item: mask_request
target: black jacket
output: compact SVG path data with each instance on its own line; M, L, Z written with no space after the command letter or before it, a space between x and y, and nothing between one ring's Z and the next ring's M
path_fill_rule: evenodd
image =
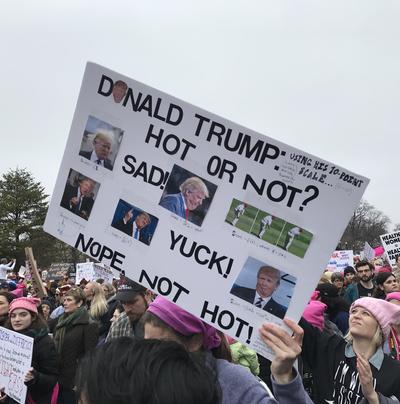
M53 389L58 380L58 358L55 347L54 342L50 336L47 334L44 336L36 338L35 337L33 349L32 366L35 371L35 375L34 379L27 383L29 393L37 404L49 404L50 402Z
M71 327L66 330L63 342L59 356L59 384L68 388L73 388L78 362L85 354L96 346L98 339L98 324L90 319L87 311L84 311L81 316L76 319ZM58 331L55 327L54 332L55 336ZM60 316L57 320L61 318Z
M346 341L341 337L335 334L329 335L312 326L306 320L302 319L299 324L304 330L304 336L302 350L302 357L310 367L313 373L315 394L314 399L315 404L340 403L355 404L361 402L363 396L359 380L355 356L349 357L345 355ZM374 365L371 365L372 376L376 385L375 390L384 396L389 397L394 396L400 399L400 361L397 361L384 355L379 371Z

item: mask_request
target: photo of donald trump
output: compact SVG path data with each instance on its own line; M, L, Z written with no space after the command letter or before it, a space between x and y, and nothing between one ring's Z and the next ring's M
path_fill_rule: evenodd
M216 190L216 186L175 165L170 177L175 183L174 186L167 184L167 191L170 189L176 189L176 184L180 184L177 187L180 192L173 193L166 192L162 197L159 203L159 205L180 217L190 222L201 225L212 198ZM182 181L182 176L176 175L177 171L182 174L186 174L186 179ZM174 181L174 173L177 178Z
M267 312L279 318L283 319L287 310L296 282L296 278L284 273L270 265L266 264L251 257L249 257L245 265L231 289L230 293L235 296L253 305L259 309Z
M90 161L94 169L98 170L98 167L103 167L108 170L113 170L114 163L116 159L122 139L124 131L116 127L111 124L100 119L89 115L83 135L79 153L80 156Z

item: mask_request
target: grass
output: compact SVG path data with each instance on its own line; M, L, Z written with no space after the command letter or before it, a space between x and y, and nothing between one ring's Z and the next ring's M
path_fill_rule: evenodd
M237 228L256 237L259 235L261 228L261 220L270 213L258 209L248 204L244 212L239 218L235 226ZM261 240L284 249L287 234L290 229L297 226L275 216L273 219L270 227L266 229ZM297 256L303 258L312 240L313 234L303 229L302 233L298 236L295 237L289 248L288 252ZM234 211L237 206L243 202L236 199L233 199L227 215L225 219L226 222L232 225L232 221L236 217Z

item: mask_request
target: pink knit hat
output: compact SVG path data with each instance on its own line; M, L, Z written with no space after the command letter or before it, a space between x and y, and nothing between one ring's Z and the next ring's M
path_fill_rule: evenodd
M394 292L387 294L387 295L385 300L387 301L394 300L400 301L400 292Z
M215 348L221 345L221 340L215 328L205 323L193 315L187 312L173 303L162 297L158 296L148 307L148 311L155 315L180 334L187 336L195 334L202 334L203 338L203 344L204 348L209 349Z
M38 306L40 303L40 299L36 298L21 297L15 299L10 303L9 308L9 316L16 309L24 309L36 314L38 314Z
M311 300L306 307L304 311L303 316L309 323L318 328L322 331L324 327L325 323L324 317L324 313L327 307L327 305L319 301L315 300Z
M390 332L390 324L398 324L400 321L400 306L387 302L387 301L370 297L364 297L357 300L351 305L350 309L350 313L353 308L358 307L362 307L369 311L373 315L375 319L379 324L385 339L387 338Z

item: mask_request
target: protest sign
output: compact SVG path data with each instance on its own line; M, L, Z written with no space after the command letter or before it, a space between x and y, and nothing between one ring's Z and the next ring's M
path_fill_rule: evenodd
M21 265L18 272L18 277L25 278L26 278L26 271L27 273L26 267Z
M52 280L60 280L67 276L71 276L69 275L75 273L75 268L74 264L70 263L52 263L50 266L49 270L47 271L47 275L46 279L47 281Z
M4 388L7 395L14 400L21 404L25 403L27 391L27 387L24 383L24 378L26 374L31 366L33 346L33 338L24 335L7 329L0 326L0 389Z
M373 248L372 248L368 242L365 242L363 252L363 259L368 260L368 261L373 259L375 256L375 252Z
M333 252L330 259L326 269L330 271L339 272L343 272L346 267L348 266L352 266L354 265L353 260L353 250L339 250Z
M231 336L246 343L267 357L271 354L259 337L258 328L265 320L281 324L283 315L298 320L315 286L367 185L368 180L341 167L248 129L100 66L89 63L86 69L69 137L44 227L46 231L115 270L125 270L127 276L162 295ZM272 289L262 287L259 283L264 276L257 276L261 267L268 268L276 282ZM254 305L256 287L264 296L274 294L268 304L261 303L262 309Z
M114 275L112 270L104 264L98 263L88 262L83 263L77 263L76 280L76 284L80 284L81 280L85 279L87 281L95 281L98 279L103 279L107 283L112 283Z
M395 231L397 232L389 233L380 236L381 242L384 249L388 258L390 264L393 268L396 264L396 257L400 255L400 231Z

